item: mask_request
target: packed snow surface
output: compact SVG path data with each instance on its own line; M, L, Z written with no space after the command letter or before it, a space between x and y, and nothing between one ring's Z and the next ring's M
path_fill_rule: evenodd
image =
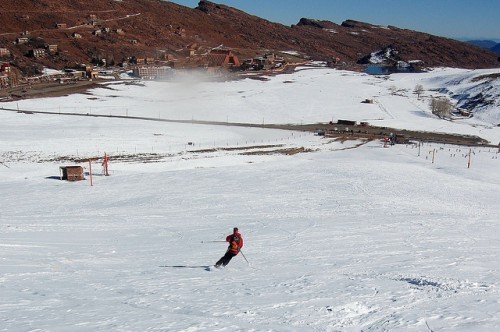
M269 81L203 82L125 84L119 81L81 95L3 103L4 108L53 112L57 114L19 113L0 109L0 331L492 331L500 329L500 223L500 162L497 148L426 144L385 146L380 141L336 140L305 133L230 126L230 122L251 123L310 123L349 119L390 126L477 135L497 143L500 136L494 121L499 108L485 109L481 118L440 120L431 115L426 99L440 88L459 89L450 83L452 77L481 75L485 72L442 69L423 74L399 74L384 78L327 69L302 69L293 74L270 77ZM242 252L224 270L211 267L225 252L227 245L220 242L237 226L246 242ZM228 125L211 125L69 115L63 113L139 116L154 119L219 121ZM76 165L84 166L87 180L76 182L59 181L59 166ZM103 176L102 158L106 152L110 157L109 176ZM419 98L412 92L416 84L423 84L427 95ZM303 153L287 155L284 151L303 148ZM375 98L375 104L359 103L366 98ZM398 88L397 95L390 92L392 84Z

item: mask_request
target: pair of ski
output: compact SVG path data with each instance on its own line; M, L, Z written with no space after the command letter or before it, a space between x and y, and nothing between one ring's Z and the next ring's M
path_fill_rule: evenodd
M212 271L215 269L221 269L224 267L220 266L218 267L215 265L162 265L158 267L169 268L189 269L203 269L207 271Z
M215 269L222 269L226 266L220 265L215 265L210 265L209 266L203 265L163 265L159 267L181 268L202 268L208 271L212 271ZM227 242L225 241L201 241L201 243L206 243L223 242ZM249 265L250 265L249 261L247 259L241 250L239 251L247 263Z

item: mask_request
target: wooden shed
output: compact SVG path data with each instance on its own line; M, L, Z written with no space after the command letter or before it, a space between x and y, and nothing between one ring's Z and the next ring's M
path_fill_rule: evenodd
M83 167L79 166L62 166L60 167L61 175L61 180L74 181L76 181L85 180Z

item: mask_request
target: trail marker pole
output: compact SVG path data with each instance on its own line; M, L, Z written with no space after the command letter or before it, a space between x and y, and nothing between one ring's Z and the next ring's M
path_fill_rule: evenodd
M105 154L103 164L105 172L105 176L109 176L108 165L108 157L106 152Z
M92 170L92 161L93 160L89 159L89 171L90 181L90 185L93 186Z
M471 156L472 152L471 151L471 147L469 151L468 162L468 168L470 168L471 162Z

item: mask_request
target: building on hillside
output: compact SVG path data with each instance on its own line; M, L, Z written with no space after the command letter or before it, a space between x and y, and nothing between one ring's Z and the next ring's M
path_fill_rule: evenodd
M67 24L65 23L57 23L56 26L57 29L65 29L67 28Z
M89 64L80 64L76 70L77 71L83 71L85 72L85 76L90 79L95 79L99 78L99 72L96 70L95 70L93 65Z
M241 65L242 70L246 71L251 70L256 71L264 69L264 68L261 62L256 59L248 59L243 62L242 67Z
M65 73L68 77L76 79L82 79L86 77L86 71L84 70L66 69L65 68Z
M72 35L73 38L77 39L81 39L82 37L82 35L80 33L74 32Z
M93 70L93 65L91 64L81 64L78 66L78 70L82 70L86 72L87 73Z
M338 57L332 57L331 59L327 61L327 66L330 67L334 67L338 65L339 63L340 65L340 58Z
M138 66L133 69L133 75L140 78L148 80L166 80L171 78L173 74L172 68L167 66Z
M231 50L225 49L212 49L207 56L207 66L210 70L210 68L219 68L232 69L239 68L241 64L237 56L233 54Z
M175 59L173 55L169 53L168 54L166 50L158 50L156 56L158 60L163 61L174 61Z
M409 64L411 69L414 71L421 71L425 64L422 60L412 60L408 61Z
M11 67L9 63L1 63L0 68L0 88L5 88L15 86L17 83L17 79L16 75L11 69Z
M9 73L11 70L10 64L6 63L2 63L0 67L0 73L5 74L5 73Z
M27 37L18 37L16 40L16 44L25 44L29 42L29 38Z
M9 56L11 55L11 53L9 49L5 48L0 48L0 57Z
M458 108L454 113L458 114L457 115L469 118L473 117L473 112L469 110L460 108Z
M265 55L247 60L242 64L241 68L244 70L265 70L283 67L285 63L284 58L277 55L273 53L267 53Z
M7 63L2 63L0 67L0 88L6 88L10 86L9 74L10 72L10 65Z
M274 54L267 54L263 56L253 59L261 68L262 69L270 68L274 63L274 58L275 60Z
M189 45L188 46L188 56L190 57L194 57L196 56L196 52L199 48L198 44L197 43L193 43Z
M45 57L46 53L46 50L41 48L35 48L37 49L33 49L29 52L32 57L37 58Z
M99 77L99 71L93 69L91 70L86 72L87 77L90 79L98 79Z
M48 46L47 44L47 49L49 54L54 55L58 53L58 45L56 44L49 44Z
M8 88L9 86L9 79L8 75L2 75L4 74L0 72L0 88Z

